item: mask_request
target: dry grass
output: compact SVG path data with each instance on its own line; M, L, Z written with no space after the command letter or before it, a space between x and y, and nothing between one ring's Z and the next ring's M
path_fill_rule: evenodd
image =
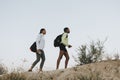
M17 72L14 73L6 74L1 77L0 76L0 80L26 80L26 76L24 74Z
M9 74L5 74L0 77L0 80L120 80L120 60L113 60L115 61L110 60L108 61L103 61L95 63L88 64L80 66L77 66L72 68L60 70L48 71L44 71L43 73L31 72L22 72L24 73L18 72L13 72Z
M0 75L5 74L8 72L7 67L6 67L2 64L0 64Z

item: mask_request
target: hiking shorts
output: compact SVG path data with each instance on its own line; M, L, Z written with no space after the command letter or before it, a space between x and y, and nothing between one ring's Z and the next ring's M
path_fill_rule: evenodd
M66 46L62 44L61 43L59 47L60 49L61 50L62 50L66 52L67 52Z

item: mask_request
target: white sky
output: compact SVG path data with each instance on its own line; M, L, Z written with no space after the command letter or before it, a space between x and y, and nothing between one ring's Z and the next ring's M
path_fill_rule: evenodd
M30 52L29 48L34 41L35 41L36 37L39 32L40 28L44 27L47 31L46 40L46 45L45 50L46 60L44 69L46 70L51 69L55 69L56 63L56 62L58 55L59 49L53 47L53 41L55 37L63 32L63 28L68 26L71 30L71 34L69 35L70 39L69 41L73 46L73 48L69 49L68 49L70 57L69 67L73 66L76 64L75 63L72 56L77 54L75 50L81 45L84 44L88 43L92 40L96 40L98 39L103 40L107 37L109 38L108 39L105 45L106 54L114 55L113 54L113 53L120 52L120 36L119 38L120 30L120 0L58 0L7 0L0 0L0 38L1 36L0 43L0 62L2 62L9 67L18 66L22 66L26 68L26 69L30 67L32 63L35 59L35 54L31 52ZM65 58L63 58L60 68L64 68L64 62ZM28 62L24 63L21 62L25 58ZM37 68L39 65L38 63Z

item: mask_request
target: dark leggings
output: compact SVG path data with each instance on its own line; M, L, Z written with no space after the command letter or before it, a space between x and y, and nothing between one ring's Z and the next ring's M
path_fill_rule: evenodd
M36 60L33 62L32 67L33 68L34 68L36 64L40 61L40 57L42 60L40 65L40 69L42 69L45 61L45 55L43 50L41 54L36 53Z

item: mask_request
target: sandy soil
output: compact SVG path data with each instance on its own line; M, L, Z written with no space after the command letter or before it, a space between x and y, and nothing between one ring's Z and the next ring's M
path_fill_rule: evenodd
M117 61L104 61L96 63L93 63L85 65L75 67L67 69L59 70L50 71L46 71L41 73L31 72L27 72L23 73L27 78L27 80L83 80L81 79L86 80L92 80L90 79L95 80L120 80L120 60L115 60Z

